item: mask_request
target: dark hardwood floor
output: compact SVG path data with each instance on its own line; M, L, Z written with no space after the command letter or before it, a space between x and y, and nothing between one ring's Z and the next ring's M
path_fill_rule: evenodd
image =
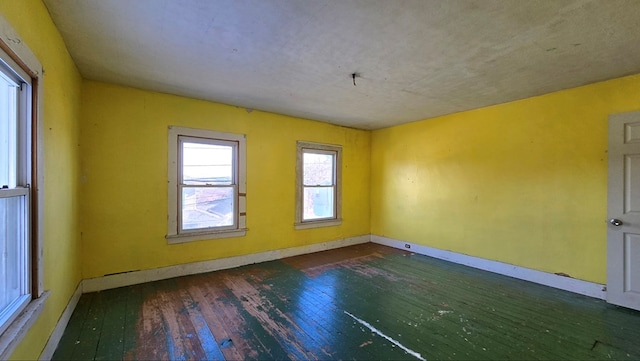
M640 360L640 313L609 305L602 301L370 243L222 271L143 284L82 295L53 359L110 360L129 359L222 360L268 359L445 360L529 359L566 360L619 359Z

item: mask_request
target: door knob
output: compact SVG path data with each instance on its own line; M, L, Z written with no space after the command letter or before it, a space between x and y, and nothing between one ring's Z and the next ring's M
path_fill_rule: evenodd
M609 223L613 225L614 226L618 227L622 225L623 225L623 223L622 221L618 219L613 218L609 220Z

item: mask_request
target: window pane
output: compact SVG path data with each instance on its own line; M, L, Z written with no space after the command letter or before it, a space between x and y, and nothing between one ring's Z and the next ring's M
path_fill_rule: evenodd
M233 147L229 146L208 144L204 143L184 142L183 145L182 173L183 179L183 184L192 185L228 185L233 184Z
M17 116L16 112L17 92L17 88L3 77L0 77L0 188L5 185L11 188L16 188L17 140Z
M182 230L193 230L203 228L230 226L234 226L234 187L184 187L182 190Z
M27 271L26 254L26 232L25 228L26 214L26 196L16 196L18 197L0 198L0 314L9 305L18 298L27 293L26 286L24 283Z
M335 218L334 211L334 187L304 187L303 194L303 219L306 220L324 218Z
M303 155L303 185L319 185L328 186L334 184L334 155L328 154L309 153L305 152Z

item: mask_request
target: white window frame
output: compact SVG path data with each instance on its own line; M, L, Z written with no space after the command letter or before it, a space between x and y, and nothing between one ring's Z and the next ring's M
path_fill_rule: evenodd
M341 225L342 219L342 146L302 141L297 141L296 178L296 207L294 228L298 230L305 229L323 227L336 226ZM304 193L303 174L304 169L303 162L303 155L305 152L321 154L331 154L335 156L334 160L334 174L335 178L334 191L334 217L330 218L313 219L305 220L303 209L303 191Z
M229 133L200 129L173 126L169 126L168 134L168 226L166 238L169 244L181 243L202 240L245 236L247 231L246 224L246 136L242 134ZM198 139L205 143L227 145L232 143L237 147L234 159L234 191L235 195L234 210L234 225L204 229L190 230L180 230L181 216L181 189L184 185L180 184L181 174L181 142L189 139L194 140Z
M9 188L0 189L0 199L23 198L20 207L23 211L22 217L18 217L18 230L21 243L17 245L20 258L16 263L18 267L19 289L21 295L4 309L0 309L0 334L4 333L32 299L31 278L31 230L30 197L31 161L30 157L31 149L31 79L4 51L0 56L0 75L17 88L15 113L17 120L10 132L15 134L15 139L9 139L9 146L16 152L8 154L8 158L13 158L13 163L10 170L10 176L14 181L7 185L0 184L0 186Z
M22 102L20 111L23 118L20 131L20 164L17 170L21 179L13 192L28 194L29 199L27 203L28 215L25 221L29 223L27 235L28 239L29 285L30 294L26 303L20 301L20 312L13 313L9 322L5 322L0 333L0 359L7 359L21 342L42 312L50 292L44 290L43 223L43 190L40 186L44 181L43 164L38 160L43 159L43 130L42 126L44 77L41 63L7 21L0 15L0 58L4 65L16 73L29 84L29 93Z

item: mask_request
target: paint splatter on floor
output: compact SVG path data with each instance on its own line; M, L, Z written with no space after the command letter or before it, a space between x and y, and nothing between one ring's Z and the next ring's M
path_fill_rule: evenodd
M181 360L204 359L364 359L393 360L440 359L497 359L590 360L607 359L640 360L640 313L609 305L601 301L370 243L217 272L178 278L82 295L53 359L168 359Z

